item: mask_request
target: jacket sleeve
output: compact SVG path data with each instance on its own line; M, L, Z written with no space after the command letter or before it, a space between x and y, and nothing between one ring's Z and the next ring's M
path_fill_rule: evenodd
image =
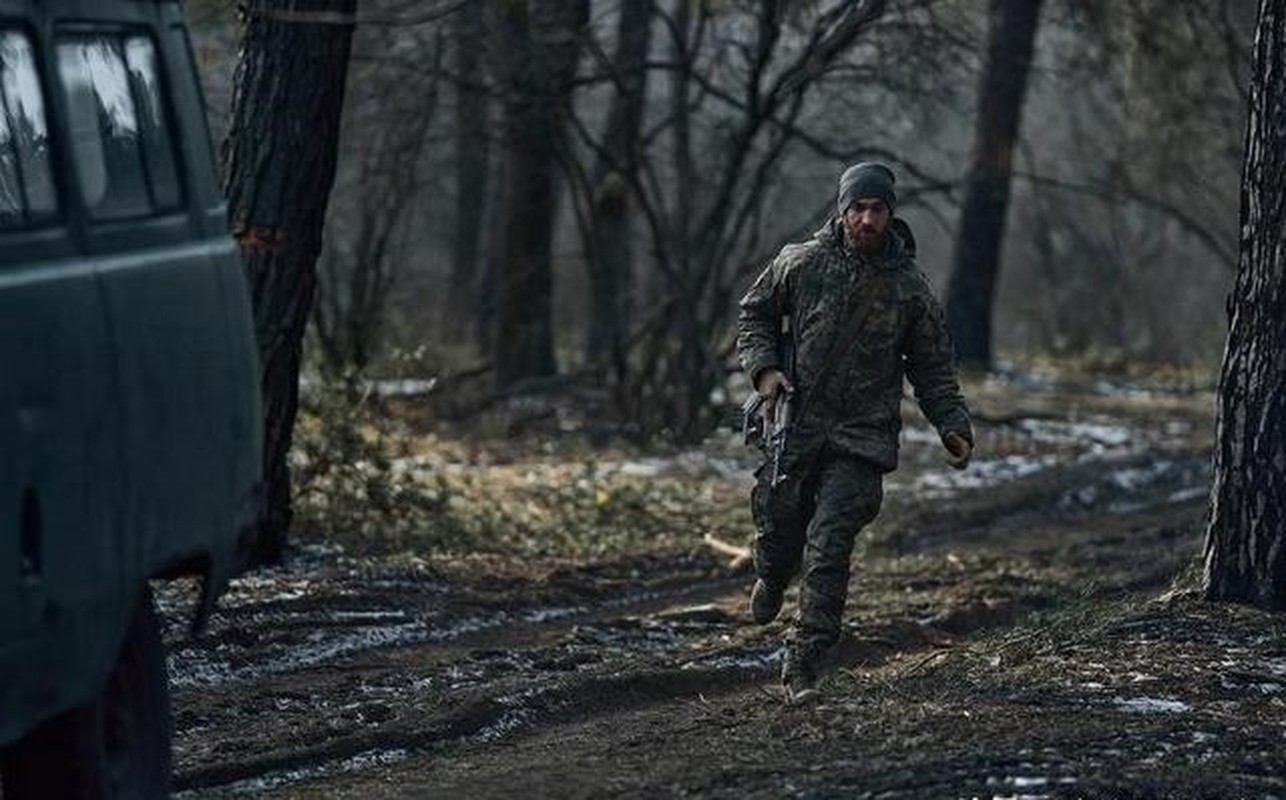
M778 344L781 317L789 307L786 279L786 254L784 249L760 275L739 303L737 350L740 363L754 387L761 372L771 368L781 368Z
M920 408L942 438L949 433L958 433L972 445L974 440L969 413L959 386L955 368L953 347L942 310L926 280L918 275L920 302L916 304L919 310L908 331L904 354L907 374Z

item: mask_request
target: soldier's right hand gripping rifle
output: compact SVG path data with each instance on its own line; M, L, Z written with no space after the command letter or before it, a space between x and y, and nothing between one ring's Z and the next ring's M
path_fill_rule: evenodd
M743 407L744 417L744 432L746 443L758 446L770 464L770 487L777 487L787 476L783 470L783 458L796 405L795 390L792 380L794 363L794 344L789 325L789 317L783 318L779 342L779 355L785 370L771 369L759 377L759 384Z
M778 390L773 402L765 409L765 444L764 451L771 460L770 486L776 487L787 477L782 468L782 458L786 447L795 404L793 385L787 384ZM771 425L767 417L768 413L772 415Z

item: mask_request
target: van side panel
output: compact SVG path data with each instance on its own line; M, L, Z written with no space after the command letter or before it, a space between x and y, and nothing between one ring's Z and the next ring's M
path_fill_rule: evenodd
M126 506L130 527L126 534L132 562L140 571L205 549L227 539L227 531L235 529L236 502L226 466L246 440L233 438L232 410L238 389L228 382L232 354L226 334L223 292L205 243L100 257L98 269L112 331L119 382L125 474L129 477Z
M122 603L130 571L122 545L125 487L120 463L119 416L113 372L112 344L94 272L83 261L69 260L33 267L0 269L0 361L5 368L0 384L0 594L0 741L6 741L24 719L58 710L68 697L85 696L101 678L99 663L112 652L123 629Z

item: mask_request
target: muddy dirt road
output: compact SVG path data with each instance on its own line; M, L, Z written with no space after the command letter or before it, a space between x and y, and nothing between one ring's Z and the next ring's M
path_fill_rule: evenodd
M749 576L702 543L702 529L668 544L602 559L490 555L358 557L319 542L306 545L283 567L237 580L205 636L185 642L174 616L170 670L175 689L176 789L181 797L668 796L1152 796L1189 787L1263 795L1286 792L1286 786L1255 752L1279 749L1286 724L1279 684L1286 684L1286 638L1279 623L1182 599L1152 602L1197 555L1208 475L1210 396L1090 386L1076 391L988 384L972 388L979 415L980 459L964 473L946 470L930 431L913 425L904 434L903 470L889 479L884 512L859 545L844 639L818 705L787 709L775 688L782 624L753 627L744 608ZM620 468L674 474L740 497L752 460L724 442L698 453L653 455ZM1210 680L1191 681L1198 662L1212 664ZM181 590L162 598L172 611L182 604ZM1188 696L1211 688L1221 704Z

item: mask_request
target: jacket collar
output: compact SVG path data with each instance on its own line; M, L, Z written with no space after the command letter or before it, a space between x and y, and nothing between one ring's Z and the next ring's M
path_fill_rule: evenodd
M907 247L896 225L892 224L892 219L886 230L884 245L880 252L870 256L858 253L849 247L843 231L842 222L838 217L832 217L813 237L826 243L849 259L856 259L865 264L869 263L881 268L892 268L900 265L907 251Z

